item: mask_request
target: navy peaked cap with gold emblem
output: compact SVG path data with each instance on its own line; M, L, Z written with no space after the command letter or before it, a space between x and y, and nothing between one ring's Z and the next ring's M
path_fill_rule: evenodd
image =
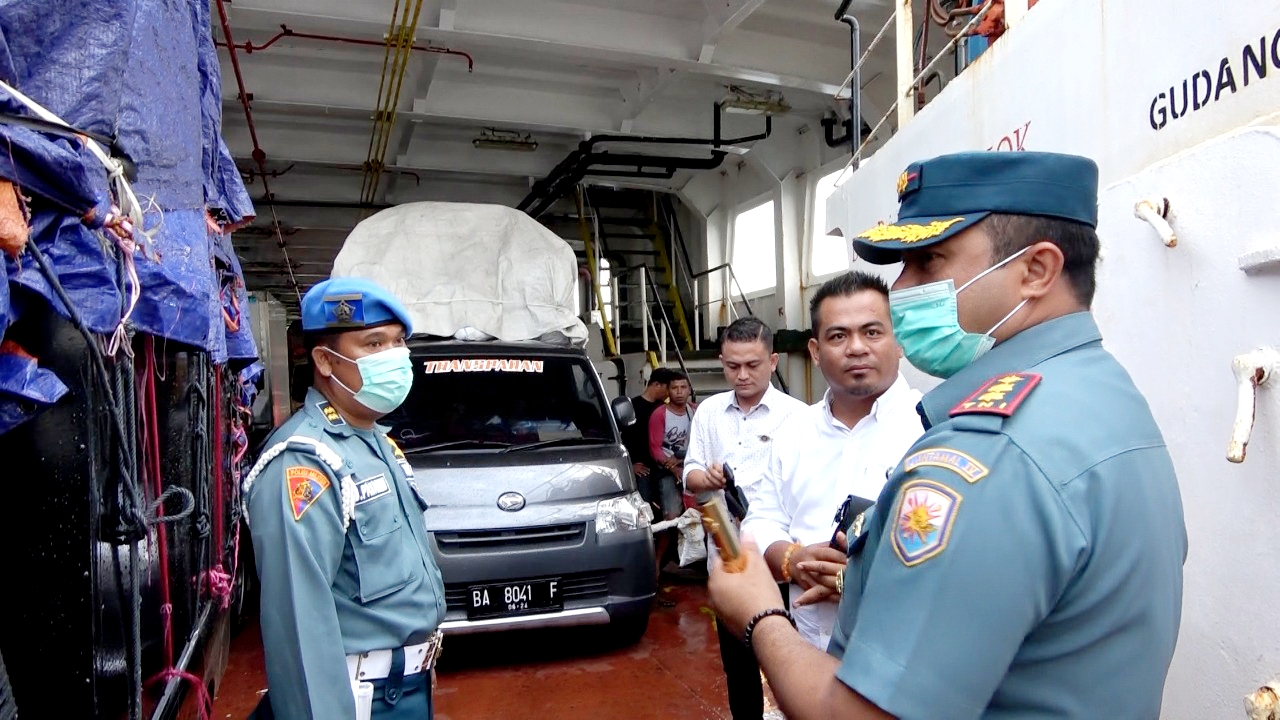
M390 323L399 323L404 326L406 335L412 334L412 326L408 311L398 299L382 286L369 279L354 277L343 277L325 280L313 286L303 297L301 303L302 328L304 332L341 332L366 329Z
M994 213L1053 217L1097 227L1098 168L1095 162L1082 156L1041 152L996 152L988 151L949 154L911 164L899 177L897 188L900 206L897 223L878 225L852 238L854 252L872 264L889 264L900 260L902 251L942 242Z

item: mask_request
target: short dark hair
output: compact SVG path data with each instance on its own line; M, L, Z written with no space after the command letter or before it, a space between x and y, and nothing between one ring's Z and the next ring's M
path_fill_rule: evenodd
M1064 273L1068 278L1077 300L1085 307L1091 306L1096 288L1096 267L1100 249L1100 241L1095 230L1087 224L1063 219L1028 215L992 214L979 223L991 239L993 265L1037 242L1049 241L1060 249L1064 257Z
M746 316L733 321L725 330L721 338L720 344L721 350L726 342L761 342L769 352L773 352L773 332L764 322L753 316Z
M647 385L659 384L662 385L669 385L673 371L664 367L660 367L652 370L647 381Z
M669 370L668 384L670 384L679 381L683 381L687 383L690 383L689 377L685 372L677 370Z
M822 302L829 297L843 297L850 296L863 291L874 291L880 293L888 302L889 292L888 286L881 276L861 271L849 271L826 282L818 289L810 302L810 313L811 327L816 337L819 329L819 310Z
M318 346L322 345L331 346L332 333L308 332L302 333L302 341L304 350L309 357L313 349Z

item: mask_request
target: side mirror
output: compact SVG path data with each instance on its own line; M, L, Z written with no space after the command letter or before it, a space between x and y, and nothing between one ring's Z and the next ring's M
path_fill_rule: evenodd
M615 397L611 402L611 408L619 428L625 428L634 425L636 421L636 416L634 408L629 398L625 396Z

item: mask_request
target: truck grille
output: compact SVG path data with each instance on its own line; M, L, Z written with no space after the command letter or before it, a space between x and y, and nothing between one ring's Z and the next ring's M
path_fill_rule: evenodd
M436 542L442 554L457 554L480 551L518 549L537 549L574 546L582 543L585 537L586 523L567 524L510 529L440 532L435 533Z

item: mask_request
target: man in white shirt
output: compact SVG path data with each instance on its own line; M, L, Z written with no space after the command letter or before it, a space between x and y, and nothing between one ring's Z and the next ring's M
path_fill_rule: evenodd
M850 494L865 508L876 501L889 473L924 430L915 408L921 397L899 372L900 349L892 333L887 286L879 276L852 271L827 282L815 293L810 308L814 338L809 341L810 356L830 386L821 401L788 419L777 433L768 467L741 529L754 537L776 579L791 584L789 596L794 599L820 582L799 566L801 562L824 561L844 565L845 552L832 546L836 512ZM794 616L800 635L820 649L826 649L834 625L837 596L833 593L826 600L795 609Z
M744 317L733 322L725 331L721 341L720 358L726 380L733 385L733 391L716 394L704 400L694 415L684 467L684 479L688 493L722 491L726 484L725 465L732 469L736 486L742 490L749 505L756 502L755 496L769 459L774 436L779 426L792 413L807 410L807 405L773 387L770 381L779 357L773 352L773 333L769 327L755 317ZM763 713L763 688L755 655L738 638L717 624L721 655L725 670L730 708L734 720L761 720Z

